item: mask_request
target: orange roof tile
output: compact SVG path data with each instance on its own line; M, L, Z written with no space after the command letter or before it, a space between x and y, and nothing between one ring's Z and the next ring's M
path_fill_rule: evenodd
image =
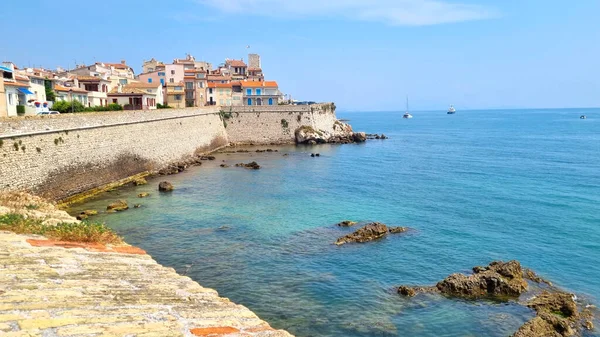
M241 60L227 60L226 63L227 64L234 67L246 67L247 65Z
M278 85L276 81L244 81L240 83L242 83L242 87L247 87L252 88L257 87L274 88L278 88Z
M19 82L4 82L5 87L6 86L23 87L28 87L30 86L29 83Z
M149 83L141 82L137 82L135 83L130 83L125 87L135 88L152 89L156 89L160 86L163 86L159 83Z
M55 91L68 92L70 91L82 93L87 93L87 91L86 90L74 87L66 87L59 85L55 85L54 88Z
M231 88L232 86L232 84L230 83L214 83L210 82L212 83L208 83L208 88Z

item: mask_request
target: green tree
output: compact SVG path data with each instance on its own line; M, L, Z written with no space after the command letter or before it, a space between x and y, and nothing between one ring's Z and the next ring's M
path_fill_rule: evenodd
M44 83L45 87L46 99L49 101L55 101L56 99L55 93L54 92L52 88L52 81L45 79Z
M53 104L52 109L53 110L57 111L61 113L81 112L85 110L85 108L82 103L76 100L72 101L74 102L69 102L63 100L56 102Z

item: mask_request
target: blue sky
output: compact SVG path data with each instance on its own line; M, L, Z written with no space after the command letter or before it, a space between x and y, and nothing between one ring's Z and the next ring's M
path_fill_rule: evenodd
M551 0L453 1L435 0L172 0L159 2L136 0L105 0L101 2L66 0L5 0L2 5L3 17L0 25L6 37L0 48L0 57L21 66L72 67L74 63L117 62L124 58L139 73L143 60L152 57L169 62L188 53L218 65L225 57L247 59L248 50L260 54L267 79L277 80L282 91L302 100L333 101L344 110L403 110L406 95L410 96L411 108L416 110L445 109L452 103L459 109L495 108L600 107L600 0L559 1Z

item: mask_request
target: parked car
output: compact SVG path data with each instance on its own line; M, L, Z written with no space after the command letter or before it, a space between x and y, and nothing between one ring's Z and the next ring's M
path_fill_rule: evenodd
M60 112L56 111L40 111L42 112L38 112L37 115L49 115L60 114Z

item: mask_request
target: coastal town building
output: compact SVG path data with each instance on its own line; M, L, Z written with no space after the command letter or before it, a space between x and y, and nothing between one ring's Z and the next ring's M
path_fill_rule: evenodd
M173 108L185 108L185 101L184 96L185 98L184 84L182 81L177 83L166 83L166 90L165 103L169 106Z
M156 60L157 59L152 58L152 59L143 62L142 69L142 73L147 73L154 72L160 69L164 69L164 63Z
M243 80L247 78L247 65L242 61L244 60L234 60L226 59L225 66L229 75L231 76L232 80Z
M127 85L119 85L108 93L108 97L111 104L114 103L122 105L125 110L152 110L157 109L157 104L161 98L162 92L162 87L158 84L131 83Z
M127 65L125 60L122 60L121 63L107 63L97 62L94 64L87 66L83 65L71 70L60 73L57 75L60 77L72 75L79 75L86 76L101 77L109 80L113 88L119 84L124 85L135 81L135 77L133 69Z
M112 88L109 80L100 77L86 76L75 76L70 80L65 82L66 87L72 87L81 89L85 90L88 94L87 107L106 106L109 104L107 95Z
M278 105L281 95L279 91L277 81L243 81L241 84L243 96L243 105L251 106L254 105Z
M208 91L207 98L208 96L209 105L224 106L232 106L232 83L208 83Z
M7 105L6 104L6 94L4 84L4 76L5 72L7 69L1 66L0 67L0 118L3 117L8 117Z
M78 87L67 87L59 84L55 84L54 89L56 96L57 101L64 101L68 102L75 101L79 101L83 106L88 106L88 92L85 90Z

